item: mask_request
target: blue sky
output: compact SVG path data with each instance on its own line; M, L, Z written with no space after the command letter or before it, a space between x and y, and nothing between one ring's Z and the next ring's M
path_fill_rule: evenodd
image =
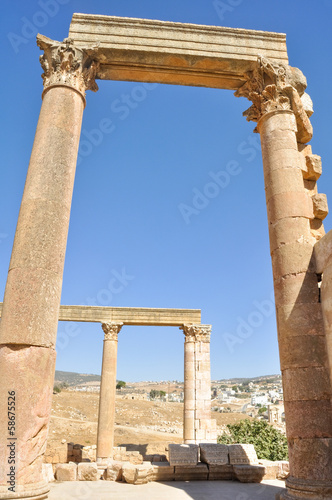
M162 85L146 86L137 82L99 82L100 90L95 94L88 91L74 193L63 284L62 303L136 307L201 308L203 323L213 324L211 343L211 378L279 373L279 365L262 166L258 135L252 133L254 125L241 116L250 105L247 100L235 98L231 91ZM53 10L46 1L3 0L1 8L2 79L2 144L0 246L0 292L2 301L17 218L41 102L42 83L38 49L35 42L35 31L57 40L66 38L73 12L144 18L271 31L286 33L290 65L299 67L308 78L308 92L313 99L315 112L311 119L314 129L313 152L323 157L323 173L317 188L332 200L331 99L332 6L330 0L308 1L225 0L222 12L211 0L97 0L93 1L52 0ZM183 379L183 333L176 328L124 327L119 335L118 378L125 380L148 380ZM100 373L103 333L99 324L73 324L59 323L57 369L85 373ZM183 204L193 207L193 199L205 191L211 194L196 212L185 219L179 207ZM216 174L226 180L219 192L209 190ZM112 120L113 127L97 137L93 134L106 120ZM129 94L132 105L119 108ZM329 215L325 221L326 232L332 228Z

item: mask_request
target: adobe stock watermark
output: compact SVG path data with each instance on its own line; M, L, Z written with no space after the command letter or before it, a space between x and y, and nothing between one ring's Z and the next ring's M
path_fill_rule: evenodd
M22 24L20 34L8 32L7 37L15 53L18 53L22 44L24 45L28 43L31 39L35 39L38 32L48 24L49 20L58 14L62 5L68 4L71 0L39 0L37 5L41 8L35 11L31 18L23 17L21 19Z
M226 1L218 0L214 0L213 2L213 6L221 22L223 22L225 18L225 15L234 11L238 6L242 4L244 0L224 0Z
M275 312L275 308L274 293L272 292L269 298L260 302L256 301L253 302L254 309L251 311L245 319L241 317L237 317L237 325L234 333L224 333L222 337L230 353L233 354L237 345L241 345L254 334L255 329L261 327L266 319L272 316Z
M95 297L87 297L85 305L92 306L110 306L114 295L122 293L129 284L130 281L134 280L134 276L127 274L125 268L122 268L121 272L114 270L111 271L111 277L106 287L99 290ZM64 327L64 331L59 331L57 335L56 346L57 351L62 350L69 344L70 339L78 336L81 332L80 324L77 322L67 322Z
M111 135L116 130L117 126L116 121L119 120L123 121L127 119L133 110L137 109L140 104L145 101L149 94L149 92L156 89L158 85L155 83L143 83L134 86L129 93L121 94L120 98L117 98L112 101L111 106L112 117L106 117L100 120L99 124L97 127L90 130L82 129L81 138L79 147L77 165L81 164L84 158L90 156L95 147L99 147L102 143L105 137Z
M238 176L244 170L238 161L234 159L229 161L223 169L216 172L212 171L208 172L209 180L201 189L195 188L192 190L193 194L191 204L181 203L177 206L184 220L187 225L191 222L191 218L198 215L210 204L211 200L217 197L221 192L223 190L228 187L231 182L232 178ZM237 153L241 156L245 156L245 160L250 163L256 158L257 152L261 149L259 136L255 135L251 135L245 140L240 143L237 149Z

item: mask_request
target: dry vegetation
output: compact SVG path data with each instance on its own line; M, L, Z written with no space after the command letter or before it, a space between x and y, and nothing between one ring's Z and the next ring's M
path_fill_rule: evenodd
M127 449L138 449L142 452L149 453L162 453L169 442L182 442L182 422L183 404L179 403L123 399L118 395L116 402L115 445L127 445ZM86 446L96 444L97 423L98 415L99 394L70 391L67 390L53 396L52 415L49 436L49 445L59 443L63 438L68 442L72 442ZM232 423L248 417L239 413L222 413L212 412L212 418L217 419L217 426L221 431L227 423Z

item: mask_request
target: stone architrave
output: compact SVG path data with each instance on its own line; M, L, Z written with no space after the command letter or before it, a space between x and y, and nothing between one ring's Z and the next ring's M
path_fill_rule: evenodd
M114 432L115 406L116 384L117 356L118 335L124 323L111 323L102 323L102 328L104 332L104 342L101 379L98 422L97 439L97 462L99 463L113 458Z
M303 145L311 138L312 129L301 100L307 82L300 70L259 58L255 69L247 75L247 81L234 95L247 97L253 104L244 114L248 120L257 121L257 129L261 139L274 285L280 358L284 391L284 401L290 465L290 476L286 480L286 489L279 496L280 500L332 498L332 428L331 385L326 341L315 262L313 258L313 251L317 236L317 219L314 213L312 195L315 190L305 179L306 175L303 154L310 154L311 148Z
M16 418L9 432L7 418L0 418L0 498L46 498L49 488L42 474L43 455L46 448L55 366L55 348L66 245L75 172L86 89L97 90L95 79L97 65L87 54L83 47L78 48L68 39L61 43L39 36L38 45L44 52L40 59L44 71L43 75L44 87L42 104L25 185L18 221L5 291L0 330L0 378L2 382L0 405L3 417L8 406L8 396L12 395L10 402ZM15 455L15 491L9 491L7 482L9 471L7 438L12 438Z
M184 443L189 444L195 444L207 442L216 442L216 421L211 419L211 387L210 364L210 343L211 325L189 324L182 327L185 336L184 353Z

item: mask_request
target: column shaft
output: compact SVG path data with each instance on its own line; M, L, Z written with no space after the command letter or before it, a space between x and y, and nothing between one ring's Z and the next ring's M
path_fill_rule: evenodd
M189 444L196 444L202 442L216 442L216 421L211 419L211 388L210 365L210 339L211 325L184 325L183 328L185 334L184 361L184 443Z
M185 341L184 348L184 406L183 429L183 438L185 444L195 444L195 410L196 406L195 377L195 342L189 342Z
M97 461L100 462L112 458L113 454L114 438L115 405L116 387L117 357L117 340L118 332L122 325L107 324L103 324L103 328L105 332L102 366L100 394L97 439Z
M7 476L9 471L7 442L4 437L9 437L7 427L7 400L9 392L15 391L16 436L16 493L11 498L23 498L26 491L35 491L36 497L49 489L42 479L42 462L47 438L55 365L55 347L67 235L77 155L84 104L82 96L69 87L55 87L48 90L43 99L17 226L5 293L1 323L0 340L1 345L0 376L4 387L1 393L1 407L3 412L0 422L1 447L0 452L0 462L6 466L0 468L0 495L8 491Z
M286 500L302 498L313 499L324 498L332 493L332 428L331 395L325 336L317 279L313 257L314 241L310 233L310 221L313 217L311 200L305 191L302 176L300 154L297 147L296 120L292 111L278 110L264 115L257 124L261 139L270 240L277 316L279 348L284 391L284 398L290 465L290 478L286 481L287 490L279 497Z

